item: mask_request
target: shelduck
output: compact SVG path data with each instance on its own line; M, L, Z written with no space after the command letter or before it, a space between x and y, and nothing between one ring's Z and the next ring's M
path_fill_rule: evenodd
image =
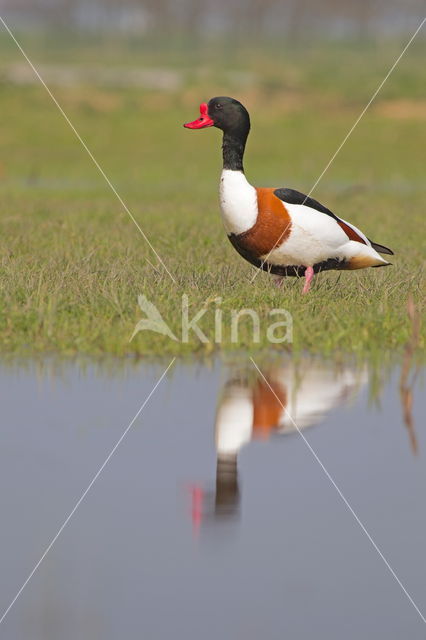
M244 371L232 371L219 395L215 420L215 444L217 460L215 489L213 493L198 485L192 486L192 515L194 531L198 532L205 515L232 516L238 512L240 493L238 477L238 458L242 449L254 441L278 441L278 437L291 435L297 432L295 425L301 431L325 421L329 413L338 408L352 403L368 381L368 369L343 365L330 367L315 359L304 357L298 363L286 361L264 368L265 379L259 375L254 379Z
M394 255L391 249L371 241L355 226L340 218L316 200L290 188L258 188L251 185L244 175L243 160L246 142L250 129L250 117L245 107L238 100L228 97L216 97L200 105L200 117L184 126L190 129L201 129L213 126L223 130L223 169L220 180L220 204L224 226L230 241L239 254L253 265L278 276L305 276L303 293L308 293L314 273L331 269L348 270L391 265L380 254Z

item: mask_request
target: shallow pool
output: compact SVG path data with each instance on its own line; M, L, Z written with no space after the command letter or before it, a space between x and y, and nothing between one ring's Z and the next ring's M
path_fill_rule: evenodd
M425 616L426 454L424 377L418 375L414 389L400 390L400 367L379 374L362 365L328 364L308 357L297 363L286 357L261 365L261 375L250 361L187 364L176 361L156 389L0 625L2 639L58 640L135 638L158 639L303 639L332 640L386 637L393 640L425 638L426 628L407 593ZM165 370L168 360L157 364L122 362L44 362L2 364L0 370L2 417L0 436L0 616L4 613ZM365 528L408 593L399 584L361 526Z

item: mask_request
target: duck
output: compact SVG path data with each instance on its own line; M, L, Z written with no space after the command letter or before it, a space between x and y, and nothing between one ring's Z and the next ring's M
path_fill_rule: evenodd
M351 270L392 265L381 254L393 256L393 251L387 247L372 241L354 225L339 217L315 199L291 188L254 187L245 176L243 161L246 143L250 130L250 116L243 104L232 97L218 96L200 104L200 115L196 120L183 124L185 128L194 130L215 127L223 132L222 152L223 162L219 191L222 219L228 239L239 254L256 268L277 276L280 283L286 276L304 277L303 294L309 293L314 274L328 270Z
M238 514L241 497L239 478L238 461L241 451L253 442L276 442L283 436L288 437L327 421L328 416L338 409L352 404L369 381L368 367L343 364L332 366L310 356L302 356L298 362L287 359L266 366L262 374L258 373L253 379L252 372L237 368L230 371L218 396L214 427L214 436L216 455L216 480L214 492L196 484L191 486L193 531L198 534L205 515L232 517Z

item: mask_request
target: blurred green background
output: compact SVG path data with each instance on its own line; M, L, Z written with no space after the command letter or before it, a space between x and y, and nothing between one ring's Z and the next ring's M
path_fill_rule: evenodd
M252 125L245 164L248 179L258 186L287 186L308 192L421 21L422 2L275 2L271 0L243 2L150 2L2 1L0 13L178 282L171 281L103 179L9 35L0 24L0 96L2 117L0 127L0 335L3 352L31 352L37 351L148 354L212 350L215 345L201 345L195 336L187 346L147 332L128 340L141 314L136 297L142 293L155 303L176 334L180 332L181 295L188 292L194 312L221 294L224 312L249 306L265 317L271 307L284 307L294 315L294 350L369 352L401 349L413 331L406 303L411 295L419 313L423 310L422 282L424 247L425 148L425 29L420 32L312 195L358 226L370 237L396 250L393 268L320 275L311 296L300 298L301 284L293 278L278 291L264 273L251 285L252 268L233 251L222 229L216 195L221 164L219 131L188 132L181 125L197 116L199 103L215 95L231 95L242 101L251 113ZM222 348L251 347L251 327L242 325L237 346L225 338ZM207 334L214 324L211 313L202 324Z

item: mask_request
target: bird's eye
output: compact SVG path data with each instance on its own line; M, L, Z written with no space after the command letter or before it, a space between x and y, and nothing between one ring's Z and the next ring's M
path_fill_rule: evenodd
M216 109L222 109L222 105L219 103L218 102L215 106Z

